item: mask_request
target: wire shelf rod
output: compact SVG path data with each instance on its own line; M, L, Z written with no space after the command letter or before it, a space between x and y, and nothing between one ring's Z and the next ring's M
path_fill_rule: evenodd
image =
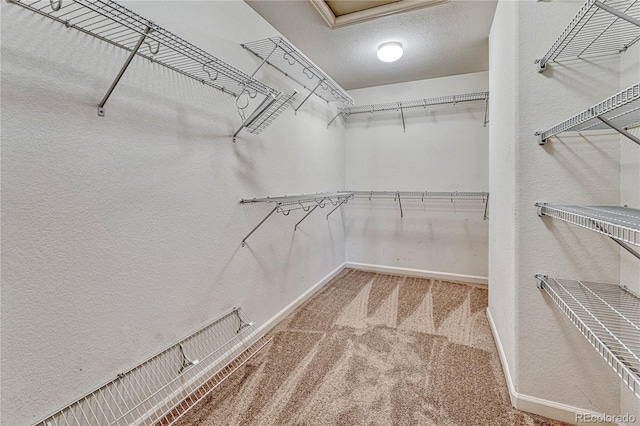
M624 243L640 246L640 210L636 209L613 206L580 206L550 205L540 202L536 204L539 216L547 216L564 221L577 226L588 229Z
M280 72L311 92L302 102L296 110L300 108L313 93L327 102L338 101L345 105L353 105L353 98L328 75L294 46L282 37L273 37L242 44L244 48Z
M578 58L596 55L621 53L640 39L640 0L587 0L543 57L535 61L539 72L543 72L550 62L573 58Z
M556 279L543 274L536 274L539 288L545 291L617 374L636 397L640 398L640 298L625 288L617 285L585 282L577 280Z
M588 130L599 130L612 128L635 142L640 144L636 138L625 130L640 124L640 82L604 100L582 112L544 131L539 131L534 134L538 137L538 143L543 144L551 137L563 132L572 131L580 132Z

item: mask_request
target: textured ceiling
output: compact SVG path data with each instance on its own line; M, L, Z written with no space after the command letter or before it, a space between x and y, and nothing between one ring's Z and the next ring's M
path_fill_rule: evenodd
M397 2L399 0L362 0L356 1L334 0L325 0L326 3L331 9L336 16L339 16L351 13L369 9L375 7Z
M488 37L497 1L468 0L464 1L454 0L449 3L390 16L331 30L309 1L277 1L245 0L248 4L345 89L352 89L482 71L488 70ZM383 63L376 58L377 46L388 41L400 41L404 47L404 56L395 63Z

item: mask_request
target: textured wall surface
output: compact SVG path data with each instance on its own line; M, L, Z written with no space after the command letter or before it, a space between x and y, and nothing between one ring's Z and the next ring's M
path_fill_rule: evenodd
M363 114L349 117L346 133L346 187L353 190L446 191L488 191L488 127L484 127L485 102L478 102L405 111L406 133L403 129L400 113L395 111L373 115ZM384 201L353 200L344 208L347 233L346 244L346 261L481 277L487 277L487 252L488 222L483 220L483 204L466 202L439 203L404 200L402 204L405 218L400 217L398 203L392 200ZM488 90L488 73L484 72L349 91L358 104L367 104L418 99Z
M620 199L621 205L626 205L631 208L640 209L640 148L637 144L625 137L620 136ZM636 43L621 55L620 68L620 89L622 90L640 81L640 43ZM625 250L620 248L620 284L625 285L637 294L640 294L640 261ZM626 386L621 384L621 402L620 413L640 413L640 402ZM640 137L640 127L628 130L635 135ZM639 252L640 248L634 247ZM640 418L640 414L635 417Z
M271 210L268 205L239 205L239 198L334 190L344 186L344 129L340 123L327 130L326 125L336 110L317 98L310 99L296 115L289 109L258 137L243 131L234 145L230 137L240 124L233 98L162 67L136 58L107 104L106 118L97 117L96 107L127 56L126 52L14 5L2 3L2 420L3 425L28 425L174 343L235 305L240 305L259 326L344 262L344 230L340 216L311 215L294 235L293 228L303 211L274 215L241 247L241 239ZM278 34L242 1L228 2L133 2L127 6L250 74L260 62L238 44ZM266 67L256 76L289 93L294 87L289 79Z
M517 87L515 68L517 56L516 43L518 29L515 22L516 10L516 2L503 1L498 3L490 35L490 72L489 79L491 99L490 106L489 182L492 210L489 226L488 271L491 287L489 294L489 311L492 315L512 379L516 382L518 373L515 367L516 346L515 295L515 213L516 193L515 189L516 159L516 120L519 110L512 107Z
M620 137L610 131L595 135L562 134L539 147L533 132L548 128L618 91L619 57L613 57L551 65L544 74L537 73L533 60L543 55L580 7L579 2L518 2L506 7L515 7L515 17L505 13L495 15L494 28L510 27L514 19L517 27L515 68L516 90L499 105L493 104L492 115L517 111L515 138L506 141L501 134L491 135L491 143L503 147L512 144L515 150L515 234L514 261L515 275L512 283L514 294L514 317L494 319L515 324L514 352L508 362L517 373L514 382L516 391L522 394L597 412L618 413L620 406L619 381L588 343L575 329L553 302L536 288L534 273L545 273L555 277L615 283L619 281L619 251L615 244L599 235L556 220L538 217L533 203L541 201L558 204L615 205L620 204ZM502 249L510 256L511 246L491 246L491 255L499 256ZM491 192L510 191L501 187L502 182L491 180ZM501 294L491 295L492 309L510 300L499 301ZM509 55L508 51L492 52L492 59L508 61L500 55ZM503 224L492 220L492 232L499 232ZM490 282L498 270L491 268ZM505 220L504 227L511 226L511 218Z

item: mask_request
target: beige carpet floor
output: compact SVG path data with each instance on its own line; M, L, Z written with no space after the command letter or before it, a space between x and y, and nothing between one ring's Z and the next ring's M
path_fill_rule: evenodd
M178 421L178 425L425 425L558 425L562 424L516 410L511 407L504 377L486 316L487 289L466 284L372 273L345 269L320 292L291 314L269 334L274 340Z

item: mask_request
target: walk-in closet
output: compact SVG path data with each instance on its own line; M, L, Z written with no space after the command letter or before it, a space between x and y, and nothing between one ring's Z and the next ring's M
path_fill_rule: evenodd
M1 155L0 424L9 426L240 425L640 425L640 0L375 0L200 0L194 1L4 0L1 7L0 118Z

